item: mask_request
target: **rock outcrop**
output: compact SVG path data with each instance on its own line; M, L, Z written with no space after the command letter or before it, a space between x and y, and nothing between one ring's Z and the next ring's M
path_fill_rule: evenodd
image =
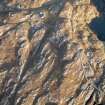
M105 42L105 36L104 25L105 19L104 15L105 9L105 0L1 0L0 3L0 105L104 105L105 103Z

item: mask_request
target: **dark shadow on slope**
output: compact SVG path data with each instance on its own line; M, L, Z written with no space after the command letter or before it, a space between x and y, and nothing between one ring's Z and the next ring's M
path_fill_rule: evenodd
M101 14L105 13L105 0L91 0L91 3L96 7L100 14Z
M52 102L48 102L44 105L57 105L57 103Z
M66 58L64 61L64 56L66 55L68 42L66 35L66 33L64 36L60 36L62 37L58 40L60 40L58 44L59 46L59 48L57 48L58 64L57 66L58 70L55 68L53 69L57 70L57 71L55 71L54 75L52 76L55 76L55 74L57 79L57 86L59 87L61 85L62 81L64 78L65 66L70 63L70 60L66 60ZM56 74L56 73L57 72L57 75ZM58 68L58 66L59 66L59 67Z
M1 71L2 69L5 70L9 70L7 71L12 70L10 69L14 66L16 66L16 62L15 61L8 63L4 63L1 65L0 66Z
M97 17L93 19L89 25L90 29L96 34L98 39L101 41L105 41L105 18L103 17Z
M48 2L43 4L42 7L50 11L50 13L54 14L52 15L57 15L61 12L65 5L67 1L68 0L49 0Z
M15 14L19 12L25 11L29 12L27 11L31 11L31 9L23 9L16 6L16 4L12 5L7 5L9 4L8 0L3 0L1 1L0 2L0 26L8 24L8 18L12 16L12 14ZM32 8L32 10L33 10L33 9Z
M8 14L6 13L0 13L0 26L5 24L4 20L7 18ZM5 0L0 0L0 11L5 11L3 10L7 7L6 6Z
M92 20L90 24L89 22L89 26L92 31L96 34L98 39L101 41L105 41L105 0L91 0L91 2L97 9L101 15L102 16L97 17L93 19Z

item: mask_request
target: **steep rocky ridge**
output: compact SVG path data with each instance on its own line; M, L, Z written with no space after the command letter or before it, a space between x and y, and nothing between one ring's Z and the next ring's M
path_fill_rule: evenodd
M101 31L104 39L105 34L104 29L98 31L94 25L94 19L98 18L98 25L102 25L99 20L102 18L102 22L104 25L104 10L105 4L104 0L1 0L0 3L0 105L105 105L105 95L104 97L105 86L105 52L104 41L101 40L99 35Z

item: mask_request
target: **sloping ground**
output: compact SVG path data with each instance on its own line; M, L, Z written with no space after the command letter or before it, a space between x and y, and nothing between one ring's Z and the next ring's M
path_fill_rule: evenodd
M104 42L105 38L104 23L104 10L105 4L104 0L43 0L1 0L0 3L0 105L105 105L105 93L104 95L105 87L105 53ZM98 29L94 21L98 17ZM104 27L100 28L101 24ZM102 18L100 24L100 18Z

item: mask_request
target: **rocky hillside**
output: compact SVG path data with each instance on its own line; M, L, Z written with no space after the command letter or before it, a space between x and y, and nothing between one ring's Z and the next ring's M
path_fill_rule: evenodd
M105 0L0 0L0 105L105 105L105 41Z

